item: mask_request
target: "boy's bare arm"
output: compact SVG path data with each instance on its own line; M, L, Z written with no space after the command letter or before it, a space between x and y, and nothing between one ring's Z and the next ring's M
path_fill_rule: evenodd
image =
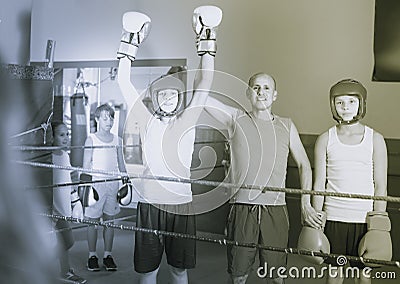
M86 141L84 146L85 146L83 158L83 168L86 169L90 169L91 167L92 162L93 150L92 145L93 147L93 142L91 137L87 137Z
M375 187L374 194L376 196L387 196L387 166L388 168L387 159L387 150L386 146L385 141L382 135L374 131L373 142L373 168L374 170L373 175ZM386 201L374 201L374 211L386 211L386 207L387 203Z

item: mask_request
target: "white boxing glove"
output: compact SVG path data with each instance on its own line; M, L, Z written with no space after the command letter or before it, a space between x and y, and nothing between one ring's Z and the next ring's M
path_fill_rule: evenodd
M94 205L99 199L99 195L96 189L93 187L92 182L92 176L88 174L84 173L80 174L80 181L81 183L78 187L78 194L83 207L89 207Z
M359 244L358 251L360 257L386 261L390 261L392 257L392 244L390 232L391 228L391 222L389 216L387 212L372 211L368 213L366 218L368 231L364 235ZM379 267L380 265L376 264L364 263L371 267Z
M319 211L318 213L321 217L323 222L321 228L317 229L306 225L303 226L298 239L298 249L303 250L314 252L320 252L330 254L330 244L328 239L324 233L324 229L326 221L326 213L323 211ZM324 258L322 257L311 255L301 255L304 259L312 263L317 264L321 264L324 262Z
M129 205L131 203L132 199L132 184L128 176L124 176L123 178L122 176L122 185L119 189L117 195L117 199L120 205L125 206Z
M126 56L132 61L134 61L136 57L137 51L139 46L147 37L150 31L151 25L151 19L146 15L142 13L132 11L124 13L123 18L123 31L122 35L119 49L117 52L117 58L120 59Z
M222 19L222 11L219 7L213 6L200 6L195 9L193 13L193 28L196 34L196 38L197 52L199 56L209 53L210 55L215 56L217 51L216 38L216 32L219 25Z
M83 207L81 202L77 191L75 190L71 192L71 198L72 216L74 218L83 219Z

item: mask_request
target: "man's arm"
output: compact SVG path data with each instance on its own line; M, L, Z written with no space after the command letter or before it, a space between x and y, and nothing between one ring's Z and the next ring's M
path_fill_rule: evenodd
M239 110L237 108L229 106L210 96L208 96L205 107L205 111L212 117L227 127L227 129L231 129L232 130L234 118L238 116L238 114Z
M328 132L325 132L317 138L315 145L314 152L314 181L313 190L318 191L326 191L325 183L326 185L326 151L328 140ZM317 211L321 211L323 207L324 201L324 196L318 195L314 195L312 202L313 206Z
M373 168L374 170L373 175L375 187L374 194L376 196L387 196L387 150L385 142L383 137L381 134L374 131L373 140ZM374 201L374 206L373 211L386 211L386 201L379 201Z
M311 168L310 163L305 150L298 133L296 126L293 123L290 129L290 146L289 144L291 154L297 165L299 173L301 187L302 189L311 190L312 188L312 172ZM311 205L310 195L302 195L301 201L302 215L306 223L314 227L320 227L320 220L317 213Z

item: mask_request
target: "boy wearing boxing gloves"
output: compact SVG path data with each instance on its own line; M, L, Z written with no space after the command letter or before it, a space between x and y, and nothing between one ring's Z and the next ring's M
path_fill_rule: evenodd
M190 169L195 137L195 126L205 103L213 80L214 64L214 59L216 52L216 30L222 18L222 11L214 6L202 6L195 9L193 17L193 27L196 33L197 53L200 57L200 64L194 79L192 99L188 106L182 106L186 88L184 83L174 74L160 77L151 83L148 91L152 100L152 107L146 107L131 81L131 65L136 56L138 48L148 34L151 22L149 17L141 13L135 12L126 12L123 17L123 35L117 56L119 60L118 83L128 105L129 115L134 115L139 125L143 153L144 175L164 176L174 178L190 178ZM192 196L190 184L155 180L142 180L138 188L137 227L195 235L196 228L192 205ZM156 283L158 271L164 250L165 250L171 276L171 283L188 283L187 269L194 268L196 256L195 241L177 238L160 236L153 234L137 232L135 236L134 267L136 272L140 273L140 283Z
M340 81L330 88L330 101L333 118L339 123L318 137L315 146L315 171L314 190L375 196L387 196L387 152L385 142L382 135L369 127L360 123L366 112L366 103L367 91L361 83L352 79L346 79ZM322 210L326 213L327 219L325 227L325 233L329 240L332 253L336 254L356 256L381 260L390 260L392 253L390 234L390 220L386 211L386 202L367 199L345 198L330 196L314 196L313 205L316 210ZM334 278L328 275L327 283L342 283L344 279L339 276ZM372 283L370 278L360 273L359 283ZM350 265L361 268L368 264L359 263L350 261ZM335 266L339 266L335 259L329 259L325 262Z

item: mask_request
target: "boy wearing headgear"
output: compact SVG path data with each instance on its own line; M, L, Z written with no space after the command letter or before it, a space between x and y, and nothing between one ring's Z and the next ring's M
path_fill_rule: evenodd
M196 234L195 221L191 204L192 200L191 184L157 180L157 176L175 178L190 178L190 169L195 137L195 127L208 95L213 80L214 62L216 51L216 29L222 18L222 11L214 6L203 6L196 9L193 16L193 27L197 36L197 52L200 57L200 65L195 76L192 99L188 106L183 106L183 100L186 90L185 85L176 74L163 76L152 83L148 90L152 103L152 107L146 108L130 79L131 65L136 56L138 47L148 34L150 26L150 18L143 14L135 12L125 13L123 19L124 33L118 53L119 62L118 77L118 83L128 105L130 112L138 122L143 152L142 156L145 169L143 175L156 177L152 179L141 179L141 185L138 189L139 200L137 212L137 227L194 235ZM165 249L173 283L188 283L187 269L195 267L195 241L186 239L160 236L153 234L137 232L135 236L134 267L140 275L140 283L156 283L157 273Z
M368 126L364 125L359 121L366 115L366 105L367 91L361 83L352 79L346 79L340 81L330 88L330 104L333 117L338 123L319 136L315 145L315 172L314 190L375 196L387 196L387 151L383 136ZM386 202L368 199L346 198L331 196L314 196L313 205L316 210L323 210L326 214L325 233L331 243L331 252L335 254L348 255L384 260L390 260L392 252L390 234L390 222L386 209ZM328 274L327 283L343 283L343 276L334 278ZM360 272L360 283L370 283L371 279ZM339 266L340 261L332 258L325 261L333 266ZM350 265L360 268L365 267L363 263L358 263L350 261Z

